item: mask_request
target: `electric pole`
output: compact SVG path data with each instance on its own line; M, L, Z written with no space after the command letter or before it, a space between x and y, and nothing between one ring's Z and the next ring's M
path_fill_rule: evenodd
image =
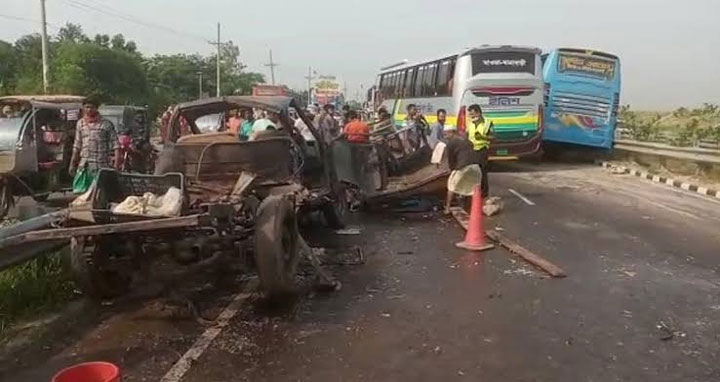
M312 83L312 80L315 78L312 73L312 68L308 66L308 74L305 78L307 79L308 83L308 99L307 103L309 107L311 104Z
M272 49L270 49L269 52L269 63L263 65L270 68L271 74L271 81L272 85L275 85L275 79L274 68L280 65L273 62Z
M217 64L216 73L216 97L220 97L221 87L221 77L220 70L221 50L220 29L221 27L219 21L217 24L217 55L216 66Z
M199 71L196 73L199 77L199 92L198 99L204 98L203 97L203 72L201 71Z
M47 38L47 30L46 15L45 0L40 0L41 9L42 37L41 41L42 55L42 63L43 85L43 92L47 94L48 93L49 83L48 73L49 71L48 63Z
M216 96L220 98L221 92L221 52L222 44L220 36L221 25L218 21L217 26L217 41L213 42L208 40L208 43L212 45L216 45L217 50L216 63Z

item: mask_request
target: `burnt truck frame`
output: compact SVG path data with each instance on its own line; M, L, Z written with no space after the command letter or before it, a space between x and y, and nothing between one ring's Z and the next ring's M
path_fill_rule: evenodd
M292 289L301 251L308 248L298 231L298 218L313 212L320 212L330 226L341 227L347 207L346 189L352 185L338 178L331 153L317 130L292 97L228 96L194 101L178 105L171 118L167 136L157 161L155 175L127 174L108 169L100 171L84 205L71 207L61 227L21 233L0 239L0 249L4 252L30 245L71 241L71 264L80 288L88 295L99 298L112 298L127 292L140 270L159 254L167 254L180 263L192 263L220 255L230 255L254 265L258 273L261 290L269 297L284 295ZM244 143L227 132L202 134L195 123L199 117L249 107L280 114L281 124L286 127ZM147 192L162 194L171 187L179 188L184 197L180 216L164 217L113 213L110 207L131 195L140 196ZM287 115L292 107L307 126L315 140L309 142L295 129ZM186 120L187 131L180 131Z

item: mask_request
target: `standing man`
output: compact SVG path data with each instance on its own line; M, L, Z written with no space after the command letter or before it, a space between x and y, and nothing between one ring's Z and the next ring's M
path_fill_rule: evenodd
M441 108L437 112L437 122L432 125L430 131L429 142L428 142L432 149L434 149L438 142L445 142L444 135L443 137L446 120L446 110Z
M385 135L395 132L395 127L390 115L388 111L383 106L377 111L378 120L374 123L373 130L374 133Z
M419 131L427 127L427 123L425 119L422 115L418 110L416 104L409 104L407 107L407 115L403 124L403 127L416 127Z
M447 156L449 166L451 173L448 179L447 189L448 189L444 210L446 214L450 213L450 207L455 194L468 196L472 195L473 189L481 175L479 174L481 171L480 167L477 163L477 155L473 149L472 144L458 133L456 126L450 125L445 125L443 133L446 144L445 152Z
M316 118L315 123L323 137L326 143L329 144L340 134L340 128L338 123L334 117L335 107L331 104L327 104L323 106L323 110Z
M477 162L482 170L482 182L481 186L483 198L487 198L489 193L488 172L488 162L490 141L493 133L493 123L483 117L481 107L477 104L469 105L468 112L470 120L467 126L468 139L471 143L476 154Z
M98 112L99 102L90 97L83 102L83 117L77 122L75 138L69 172L73 177L73 192L79 194L86 192L91 185L99 169L110 167L110 153L114 151L114 168L119 168L121 159L120 148L114 126L111 122L103 118Z
M347 111L347 118L350 120L344 128L344 133L345 137L348 142L357 143L369 143L369 128L366 122L361 121L359 116L357 112L353 110Z

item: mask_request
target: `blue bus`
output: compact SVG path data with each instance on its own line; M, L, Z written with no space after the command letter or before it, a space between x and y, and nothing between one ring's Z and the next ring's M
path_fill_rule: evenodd
M565 143L607 149L612 148L615 129L618 115L621 80L620 60L616 55L590 50L569 48L561 48L542 55L545 85L544 98L544 122L543 143Z

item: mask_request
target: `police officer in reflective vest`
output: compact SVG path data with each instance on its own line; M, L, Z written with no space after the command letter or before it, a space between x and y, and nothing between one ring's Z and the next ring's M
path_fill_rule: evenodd
M493 123L483 117L481 107L477 104L469 105L468 112L470 121L467 124L467 128L468 138L472 145L477 157L477 164L481 167L482 171L481 189L483 198L487 198L489 192L488 173L488 162L490 141L493 133Z

